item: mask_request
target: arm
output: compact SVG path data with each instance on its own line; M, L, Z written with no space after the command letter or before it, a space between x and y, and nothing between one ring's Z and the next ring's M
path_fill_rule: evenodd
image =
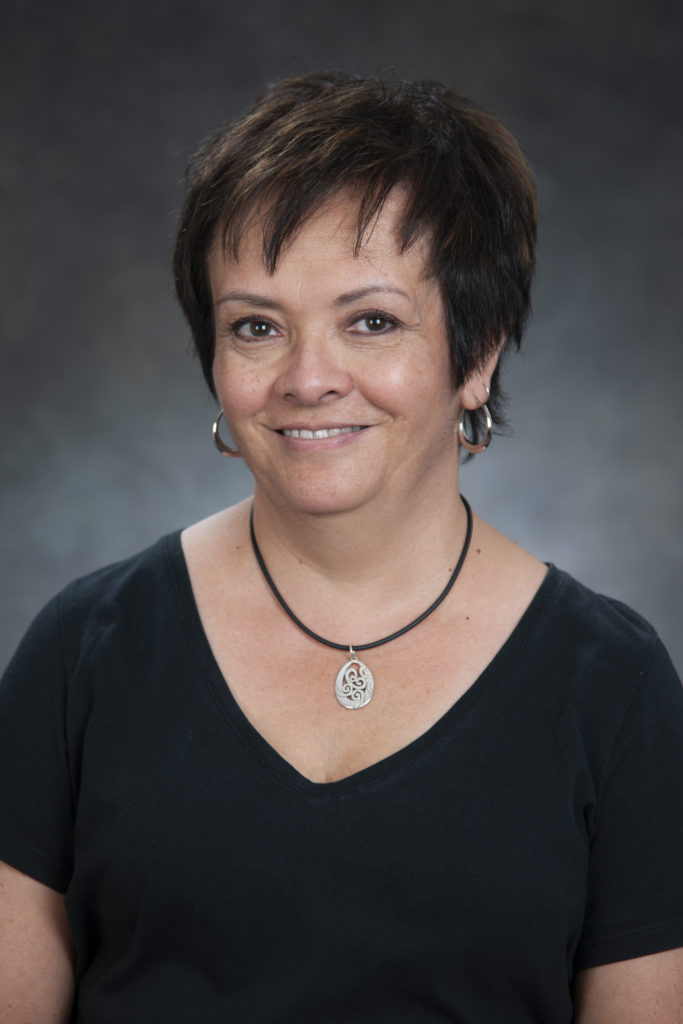
M0 861L0 1019L6 1024L65 1024L69 1019L74 989L74 953L62 895Z
M580 971L577 975L574 986L575 1024L683 1024L683 947L651 955L604 965Z

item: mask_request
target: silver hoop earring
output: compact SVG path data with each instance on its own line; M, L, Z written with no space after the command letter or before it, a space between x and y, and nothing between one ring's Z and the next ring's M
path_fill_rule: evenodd
M225 456L233 458L240 458L241 454L238 450L230 447L224 443L219 434L219 423L224 416L222 408L219 412L213 425L212 432L214 443L219 452Z
M458 436L461 445L471 454L479 454L485 451L491 442L493 434L492 429L492 417L486 404L482 403L479 407L484 413L485 421L485 432L484 436L480 442L474 442L468 438L465 432L464 416L467 410L463 409L461 413L457 428Z

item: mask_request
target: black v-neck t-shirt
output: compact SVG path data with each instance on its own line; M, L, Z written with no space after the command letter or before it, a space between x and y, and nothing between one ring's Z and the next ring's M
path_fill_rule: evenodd
M475 683L430 730L394 754L343 780L319 785L303 777L258 734L237 705L212 655L197 612L178 535L172 534L138 556L70 584L35 620L0 685L0 859L65 894L77 952L77 1002L72 1020L81 1024L227 1024L437 1024L568 1024L572 1019L571 980L578 969L683 946L683 689L651 626L620 603L598 596L553 567L511 637Z

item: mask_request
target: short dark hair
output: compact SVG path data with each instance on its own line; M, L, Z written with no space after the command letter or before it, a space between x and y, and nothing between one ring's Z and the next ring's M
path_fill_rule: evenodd
M228 123L207 138L188 167L188 190L179 225L174 261L177 296L188 320L206 380L215 395L212 373L215 341L213 307L207 264L212 245L220 236L226 249L238 259L240 240L255 213L262 220L264 265L273 273L280 254L308 217L341 191L352 190L359 198L357 251L391 190L401 185L407 197L398 228L403 251L420 236L431 240L430 272L441 283L447 315L455 386L481 367L503 337L518 347L529 311L536 235L536 192L530 169L518 143L498 120L436 81L389 81L334 72L293 76L266 88L242 117ZM489 409L495 421L501 422L498 371L492 381ZM480 428L475 415L470 425L476 437Z

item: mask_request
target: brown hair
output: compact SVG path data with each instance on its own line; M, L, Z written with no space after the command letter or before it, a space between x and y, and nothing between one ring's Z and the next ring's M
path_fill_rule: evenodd
M188 191L179 226L174 261L176 292L191 329L206 380L213 393L214 317L207 263L211 247L218 236L237 260L241 236L255 213L263 223L263 263L273 273L282 250L308 217L339 191L352 188L359 197L357 249L393 187L404 186L407 196L399 227L402 250L422 235L431 239L431 271L443 288L456 386L481 367L503 337L518 347L529 311L536 231L536 195L530 169L517 142L498 120L436 82L385 81L334 72L294 76L269 86L243 116L221 127L204 142L187 170ZM500 422L500 391L497 371L492 382L489 409ZM470 425L475 437L480 429L475 414Z

